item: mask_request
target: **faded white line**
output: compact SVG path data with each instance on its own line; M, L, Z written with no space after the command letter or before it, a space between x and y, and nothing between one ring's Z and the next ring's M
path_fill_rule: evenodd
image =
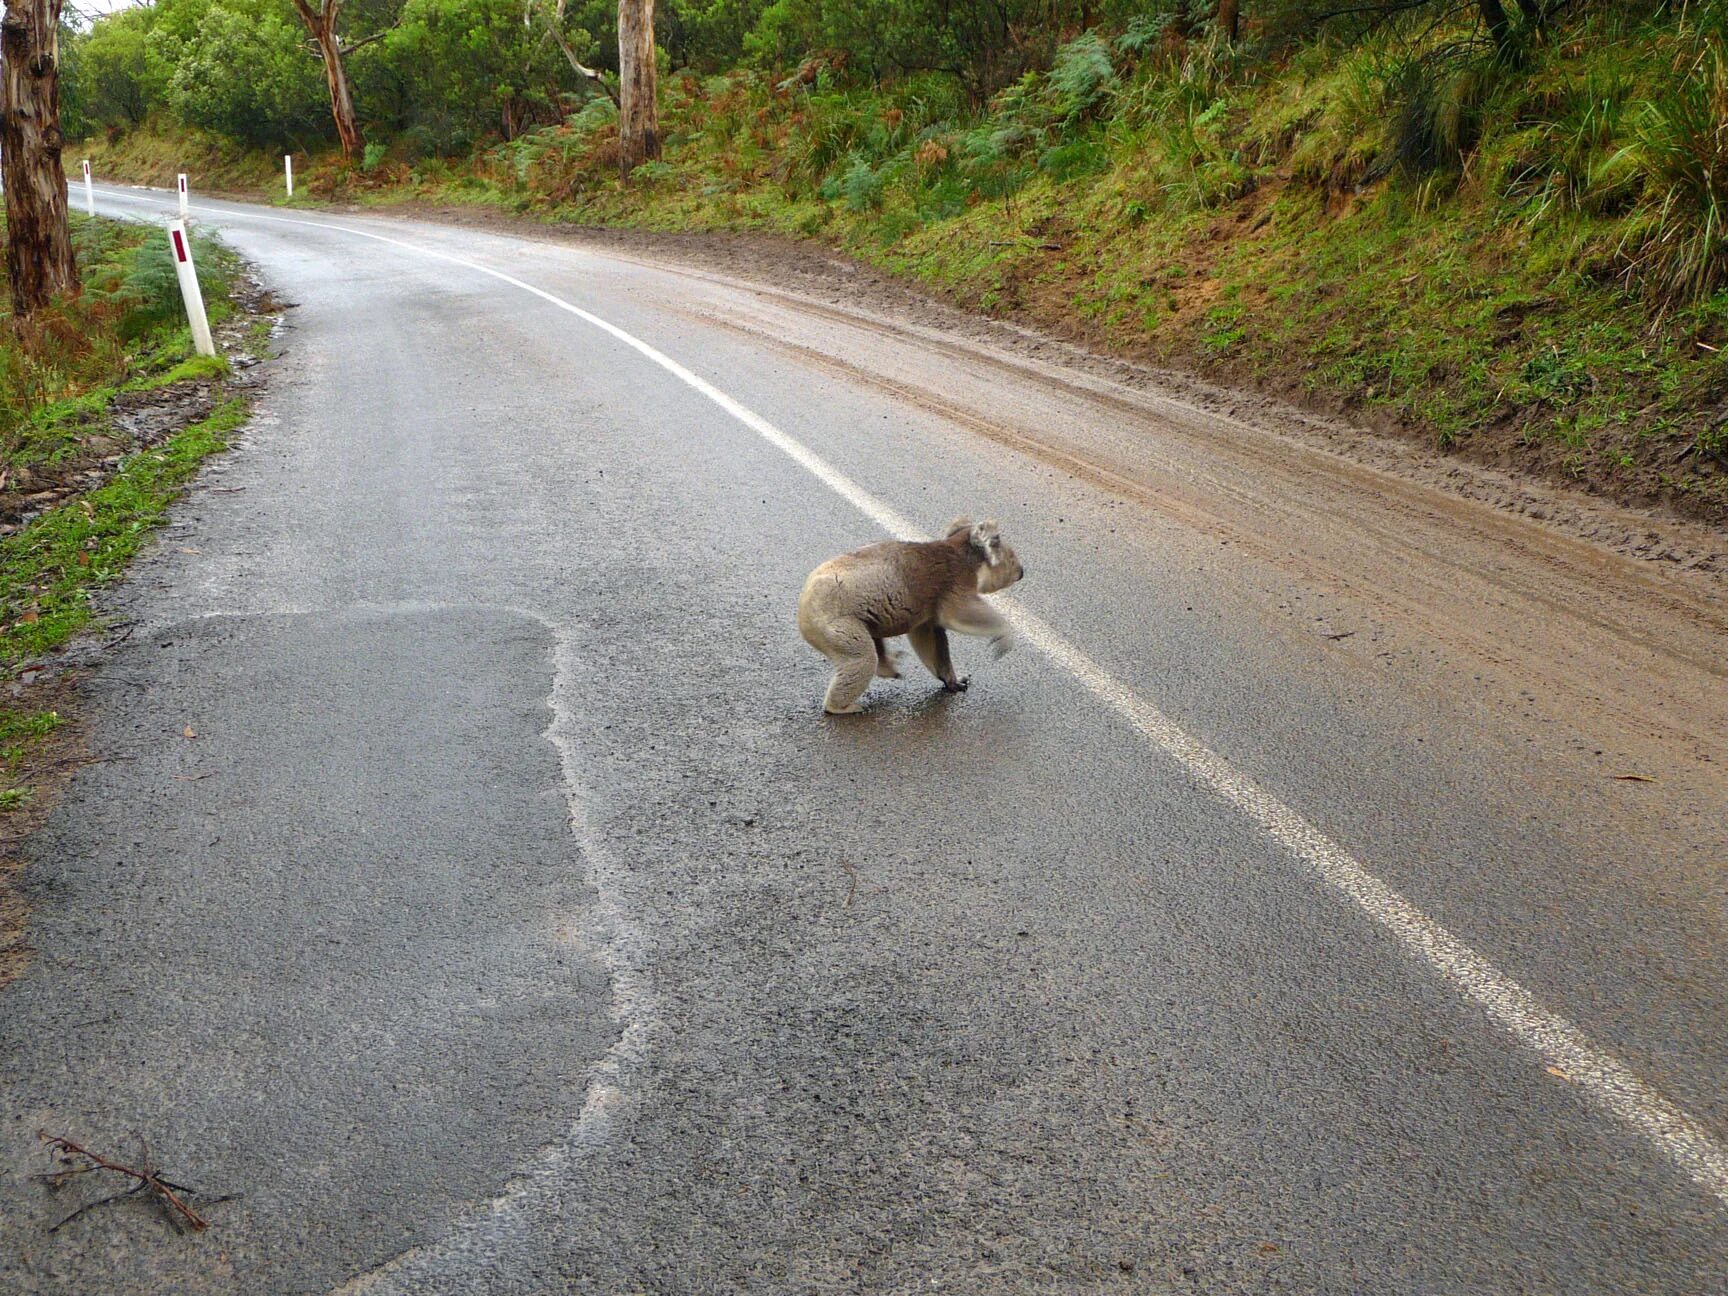
M1405 898L1298 813L1230 765L1035 615L1012 606L1007 613L1021 634L1204 785L1252 821L1326 885L1350 901L1465 998L1478 1006L1506 1033L1560 1071L1603 1110L1646 1138L1701 1188L1728 1207L1728 1152L1700 1123L1562 1017L1544 1007L1534 995ZM349 226L255 214L214 212L248 219L309 226L366 238L472 270L522 290L604 331L696 390L788 456L884 530L908 540L924 536L914 524L783 431L659 350L603 319L547 291L473 261Z

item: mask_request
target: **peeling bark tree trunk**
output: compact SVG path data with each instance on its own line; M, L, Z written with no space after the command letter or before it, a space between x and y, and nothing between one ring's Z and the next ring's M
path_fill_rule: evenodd
M1228 40L1233 43L1239 39L1239 24L1240 0L1219 0L1217 15L1217 25Z
M363 154L364 140L354 110L344 63L344 51L336 27L343 0L322 0L317 10L306 0L293 0L295 8L318 47L322 59L330 96L333 118L344 156L352 160Z
M8 0L0 24L0 140L8 233L7 270L14 314L22 317L46 306L55 295L78 288L78 277L68 231L66 181L63 166L58 91L59 61L58 32L62 0Z
M662 156L658 129L656 88L657 76L653 19L653 0L619 0L618 17L620 83L619 162L621 172L627 175L637 164Z

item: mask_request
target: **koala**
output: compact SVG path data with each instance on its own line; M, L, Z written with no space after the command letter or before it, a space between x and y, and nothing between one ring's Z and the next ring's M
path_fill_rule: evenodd
M825 695L824 710L832 715L860 712L858 700L873 677L900 678L900 672L884 641L905 634L924 665L942 682L946 692L964 691L968 682L956 675L950 656L948 632L987 638L997 659L1010 650L1013 641L1011 627L982 599L1023 579L1026 570L1012 549L1002 541L997 523L961 517L950 524L941 540L929 542L888 541L870 545L820 564L808 578L798 604L798 625L804 639L833 662L836 670Z

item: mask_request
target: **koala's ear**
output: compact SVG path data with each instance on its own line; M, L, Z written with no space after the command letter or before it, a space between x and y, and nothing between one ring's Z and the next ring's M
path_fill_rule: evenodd
M960 531L970 531L973 526L973 520L968 516L962 515L951 521L945 529L943 533L945 537L951 537Z
M981 554L989 565L993 566L1001 561L999 529L996 520L988 520L974 524L971 528L969 535L969 544Z

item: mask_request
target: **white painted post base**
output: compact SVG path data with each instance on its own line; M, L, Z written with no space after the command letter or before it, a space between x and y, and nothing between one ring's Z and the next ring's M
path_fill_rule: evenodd
M170 248L198 355L214 356L216 352L208 321L206 310L192 258L189 240L184 221L176 220L168 225Z

